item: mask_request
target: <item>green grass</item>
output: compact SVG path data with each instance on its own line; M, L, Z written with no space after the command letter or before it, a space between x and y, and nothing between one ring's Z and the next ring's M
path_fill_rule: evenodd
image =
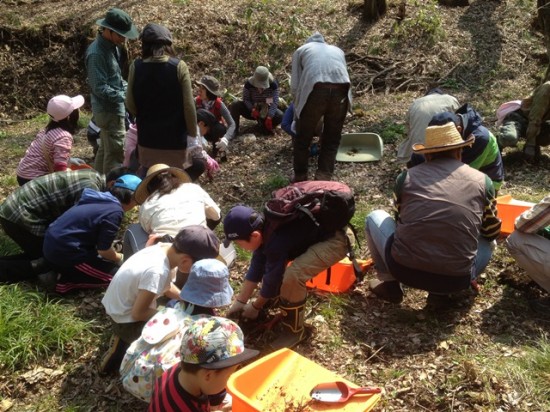
M505 368L506 373L516 385L515 388L518 392L530 394L532 398L542 400L539 410L550 410L550 342L547 335L543 335L540 339L534 342L532 346L523 346L524 354L522 357L510 360Z
M74 348L81 347L79 343L84 339L89 339L95 335L90 329L91 322L86 322L78 318L70 306L49 299L40 292L26 289L20 285L0 285L0 369L14 371L18 369L26 368L37 362L41 362L53 355L63 357L71 354Z

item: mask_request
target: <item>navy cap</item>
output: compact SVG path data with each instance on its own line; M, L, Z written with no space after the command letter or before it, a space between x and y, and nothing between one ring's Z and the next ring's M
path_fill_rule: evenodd
M223 223L225 236L224 245L227 247L232 240L249 240L251 233L258 228L263 221L263 217L253 209L243 205L239 205L232 208L225 217ZM256 219L252 220L252 215L257 214Z

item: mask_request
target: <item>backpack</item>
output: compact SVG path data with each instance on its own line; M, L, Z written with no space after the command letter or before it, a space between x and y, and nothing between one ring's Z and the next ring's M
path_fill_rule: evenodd
M131 394L146 402L150 402L155 382L164 372L180 362L180 350L183 334L192 323L205 315L191 315L177 306L173 308L164 308L152 317L143 328L142 335L129 346L119 369L123 387Z
M266 202L264 209L264 215L266 219L272 226L272 230L291 222L306 215L325 233L330 233L343 228L348 225L355 212L355 202L353 191L344 183L332 181L305 181L292 184L274 191L271 199Z
M266 202L263 213L267 223L265 237L269 237L276 229L305 216L311 219L322 232L328 234L347 227L351 229L357 240L357 234L355 228L349 223L355 212L355 201L353 191L350 187L341 182L331 181L301 181L276 190L272 194L272 198ZM357 280L361 281L364 275L360 266L356 259L352 245L348 240L348 252Z

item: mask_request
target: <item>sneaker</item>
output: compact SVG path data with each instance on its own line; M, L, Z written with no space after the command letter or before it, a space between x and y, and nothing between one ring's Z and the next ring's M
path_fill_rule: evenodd
M375 295L381 299L389 302L398 304L402 302L404 295L402 287L398 281L381 281L377 279L369 280L369 288Z
M123 341L116 335L112 335L109 348L102 358L99 367L99 373L104 374L111 374L116 373L119 369L127 349L130 345Z

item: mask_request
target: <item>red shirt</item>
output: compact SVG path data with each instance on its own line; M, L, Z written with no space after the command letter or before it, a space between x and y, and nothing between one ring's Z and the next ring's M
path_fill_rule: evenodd
M210 404L207 396L196 397L187 392L181 385L178 380L178 375L181 368L180 363L162 374L156 381L148 411L149 412L210 412Z

